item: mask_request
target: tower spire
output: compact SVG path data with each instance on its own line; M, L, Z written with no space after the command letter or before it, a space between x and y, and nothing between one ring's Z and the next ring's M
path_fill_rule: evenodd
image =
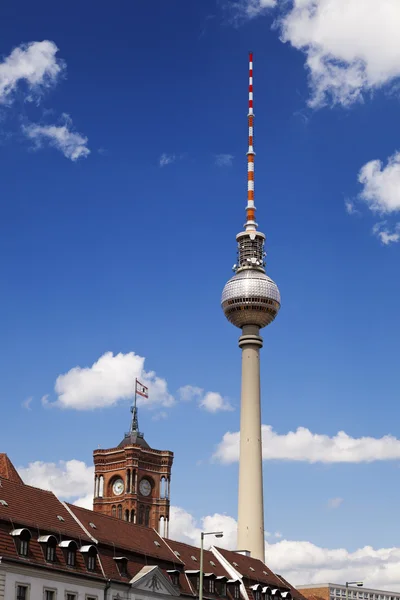
M254 121L253 102L253 53L249 52L249 88L248 111L248 150L247 154L248 170L247 178L248 180L248 185L246 215L247 215L245 227L245 231L254 231L257 227L255 220L254 186L254 160L255 154L253 144Z

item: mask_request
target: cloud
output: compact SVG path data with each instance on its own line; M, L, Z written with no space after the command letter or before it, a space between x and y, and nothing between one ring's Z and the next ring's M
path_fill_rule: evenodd
M197 400L201 397L203 393L203 389L195 386L187 385L180 388L179 387L178 394L179 396L181 401L188 402L188 401Z
M59 461L58 463L37 461L29 463L27 467L20 467L17 469L21 477L26 484L52 491L57 496L64 500L69 500L77 498L76 503L86 502L87 507L92 508L93 504L93 495L94 467L87 466L83 461L75 460Z
M215 157L215 164L220 167L228 167L232 166L233 162L234 156L230 154L217 154Z
M328 500L327 507L330 509L335 509L339 508L342 504L343 502L343 498L339 497L335 497L337 498L332 498Z
M175 401L168 391L167 382L152 371L144 371L145 358L131 352L126 354L120 353L115 355L111 352L107 352L89 367L74 367L66 373L58 376L55 385L55 391L58 396L57 402L50 403L64 409L88 410L113 406L119 401L133 398L136 378L149 388L149 399L138 397L138 404L152 407L156 405L171 406Z
M165 411L161 411L157 413L151 419L155 421L164 420L168 418L168 413Z
M379 238L383 245L388 245L392 243L398 243L400 240L400 223L396 224L395 228L391 232L387 226L386 221L375 224L372 230L373 234Z
M400 37L398 33L400 21L400 4L397 0L321 0L292 0L290 7L276 22L281 34L281 40L288 43L305 54L311 89L309 105L315 108L328 103L346 106L362 99L364 93L378 89L392 82L400 76ZM257 13L257 2L249 0L247 5L252 17ZM287 6L282 2L283 9Z
M28 410L31 410L31 404L33 400L33 398L34 397L30 396L22 402L23 409L24 408Z
M308 541L295 541L282 539L274 543L265 542L266 564L275 572L280 573L293 584L316 583L323 581L344 581L352 579L355 571L360 579L368 580L369 587L380 589L396 589L400 584L400 548L395 547L378 549L368 546L350 552L344 548L331 549L320 547ZM17 470L26 483L53 491L62 500L70 500L76 497L74 503L92 509L94 469L77 460L69 460L56 463L34 462ZM210 536L207 541L211 544L230 549L236 549L237 523L233 517L221 513L205 516L198 520L183 508L171 505L170 516L170 538L199 546L201 531L223 531L224 537L218 540ZM278 531L275 537L280 536Z
M177 157L175 154L171 154L163 153L160 157L159 162L159 166L162 167L169 165L176 161Z
M46 125L30 124L22 127L23 133L35 143L36 148L40 148L45 141L51 146L56 148L62 152L66 157L73 161L89 156L90 151L87 146L88 138L72 130L72 122L69 116L65 114L62 117L62 125Z
M31 42L27 44L23 44L13 50L0 64L0 103L5 104L10 104L13 99L13 95L17 88L20 82L24 82L28 89L28 98L31 94L38 96L46 88L48 88L55 84L61 73L64 67L62 61L56 59L57 47L52 41L45 40L40 42Z
M359 195L361 199L365 201L371 210L381 213L392 213L400 210L400 152L397 152L388 158L387 164L385 167L380 160L372 160L364 165L361 169L358 175L358 179L364 188Z
M196 400L199 406L199 407L209 412L214 413L222 411L231 411L233 408L229 401L216 392L206 392L206 394L202 388L195 386L187 385L179 388L178 393L180 400L186 402Z
M275 7L277 4L277 0L235 0L232 2L225 3L225 7L229 9L231 13L235 15L235 20L240 19L250 19L260 15L260 14L264 13L267 9Z
M278 434L268 425L262 425L263 460L272 460L302 461L312 463L357 463L400 459L400 440L390 435L379 438L365 437L353 438L340 430L333 438L326 435L312 433L308 428L300 427L295 431L284 434ZM239 432L233 433L229 432L224 435L213 456L216 461L226 464L237 462L239 458Z
M232 411L233 407L227 399L222 397L220 393L214 392L207 392L199 402L199 406L208 412L215 413L221 411Z
M353 201L349 200L345 200L345 206L346 212L350 215L354 215L359 213L359 212L355 207L355 205Z

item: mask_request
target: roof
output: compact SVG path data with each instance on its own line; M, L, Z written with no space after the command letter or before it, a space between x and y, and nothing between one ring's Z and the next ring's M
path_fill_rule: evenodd
M200 567L200 548L188 544L168 539L166 541L170 547L175 552L179 552L179 559L185 564L185 571L198 571ZM211 571L217 576L224 576L230 579L230 576L216 558L211 551L205 549L203 554L204 568L204 573Z
M288 588L289 588L294 599L295 600L306 600L306 597L297 589L292 586L282 575L278 574L275 575L284 583L284 585ZM317 600L321 600L323 599L319 599Z
M245 578L251 580L251 583L259 583L275 587L276 588L288 588L288 586L284 584L282 580L277 577L262 561L239 553L234 551L227 550L220 548L216 548L219 553Z
M165 542L154 529L148 527L135 524L113 517L96 512L73 505L68 504L70 509L89 532L93 532L93 536L100 542L114 545L121 549L123 549L159 559L171 563L177 564L182 566L182 563ZM90 523L94 524L96 528L93 529Z
M144 438L143 435L138 432L134 431L136 432L131 432L127 434L125 434L124 438L120 443L117 448L122 448L126 446L133 445L138 445L144 448L149 449L151 448Z
M7 479L15 483L22 484L24 483L14 466L8 457L6 453L0 453L0 478Z
M89 540L82 529L65 507L52 492L47 491L27 485L19 484L7 479L1 479L0 499L5 501L6 505L0 502L0 520L12 524L11 529L16 529L20 526L32 527L42 535L51 532L71 538Z

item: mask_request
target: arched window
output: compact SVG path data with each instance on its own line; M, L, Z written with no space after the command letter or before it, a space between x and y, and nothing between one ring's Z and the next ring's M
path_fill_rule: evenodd
M122 519L122 505L120 504L119 503L117 511L117 515L119 519Z
M130 513L128 509L126 509L124 515L125 522L126 521L130 522L129 521L129 517Z
M100 475L99 482L99 490L98 495L99 497L103 497L104 493L104 479L103 475Z
M134 523L135 523L135 510L131 510L131 522Z
M12 530L11 534L14 538L16 543L17 550L19 555L23 557L27 557L29 553L29 543L31 539L31 534L29 530L25 528L20 529Z
M73 540L64 540L58 544L63 550L65 554L65 558L67 566L74 567L76 563L76 557L77 543Z
M116 507L114 504L112 507L112 516L115 517L116 517Z
M162 477L160 483L160 498L165 498L166 494L166 481L165 477Z
M127 474L126 489L127 493L130 493L131 491L131 470L129 469L127 470Z
M144 507L145 506L141 505L139 507L139 514L138 523L139 525L143 525L144 521Z
M165 520L164 516L161 516L159 522L159 533L163 538L165 534Z
M95 571L96 567L97 548L93 545L85 545L80 548L80 551L84 557L85 563L88 571Z
M150 508L148 505L145 510L145 526L149 526L150 518Z

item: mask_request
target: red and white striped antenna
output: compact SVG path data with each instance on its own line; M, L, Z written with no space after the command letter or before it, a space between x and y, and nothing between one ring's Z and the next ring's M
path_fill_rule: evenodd
M246 231L256 230L257 226L255 219L254 188L254 160L255 154L253 146L253 134L254 130L253 125L254 118L253 105L253 53L249 52L249 93L248 116L248 150L247 154L248 168L248 187L246 213L247 217L245 227Z

